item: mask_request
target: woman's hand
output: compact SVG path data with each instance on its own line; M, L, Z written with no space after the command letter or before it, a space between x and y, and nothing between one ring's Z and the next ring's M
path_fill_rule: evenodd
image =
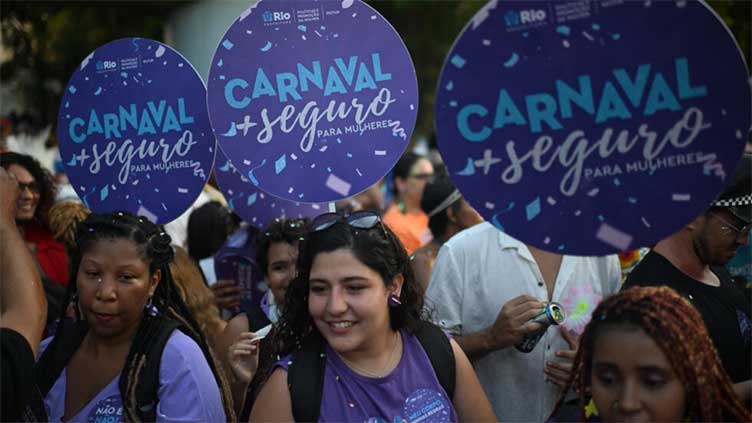
M231 280L219 280L218 282L210 287L214 294L216 304L220 309L235 310L240 306L243 288L233 281Z
M230 367L234 374L237 381L245 384L249 384L258 368L259 350L259 340L255 338L255 334L251 332L243 332L229 348L227 359Z

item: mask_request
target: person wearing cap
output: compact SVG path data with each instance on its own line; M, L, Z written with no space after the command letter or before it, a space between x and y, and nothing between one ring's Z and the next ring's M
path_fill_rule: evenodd
M751 397L752 318L750 320L750 303L734 284L730 275L724 266L735 254L738 248L747 244L752 220L752 155L745 154L731 181L722 194L713 202L707 210L676 233L657 243L628 277L622 289L638 286L669 286L687 298L701 314L725 368L734 383L738 393L748 402Z
M427 214L429 219L428 226L433 236L432 241L415 251L410 262L416 280L424 292L428 285L433 264L441 246L454 235L463 230L482 222L484 218L465 200L445 173L433 180L426 185L421 201L421 208Z

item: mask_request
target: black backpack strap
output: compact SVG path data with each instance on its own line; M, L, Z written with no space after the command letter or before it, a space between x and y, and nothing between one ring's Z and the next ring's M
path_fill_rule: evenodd
M61 322L58 330L63 330L64 332L61 338L55 339L50 343L41 356L36 365L36 373L37 385L43 399L48 393L81 344L88 330L88 325L84 320L79 322L69 323Z
M304 340L301 350L294 355L288 370L288 382L290 390L293 417L296 422L317 422L319 418L324 378L324 373L326 360L325 355L324 342L320 335L312 334Z
M422 322L415 334L426 353L432 365L438 380L448 395L448 400L452 402L454 394L456 381L456 365L454 353L448 337L439 327L429 322Z
M260 306L256 305L256 306L249 307L246 311L246 315L250 331L254 332L272 323L263 311Z
M157 405L159 401L158 393L160 384L159 378L162 354L165 346L173 331L182 325L173 319L165 318L159 326L159 328L154 338L155 340L148 354L148 359L145 364L141 374L139 383L136 389L136 395L138 415L140 420L144 422L152 422L156 421L156 417Z
M256 372L253 377L246 390L245 400L239 417L239 421L248 422L251 410L260 386L266 380L266 376L260 372ZM255 305L246 309L245 313L249 329L252 333L263 328L272 323L259 305ZM263 369L268 364L272 364L275 362L269 354L264 354L272 348L270 341L273 338L271 333L259 342L260 351L258 368Z

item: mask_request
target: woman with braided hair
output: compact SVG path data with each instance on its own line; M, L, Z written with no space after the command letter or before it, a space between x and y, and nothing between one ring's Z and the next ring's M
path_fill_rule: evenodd
M580 339L580 345L574 364L573 378L563 392L567 393L572 386L575 391L592 395L592 400L588 401L589 396L581 397L582 421L714 421L752 421L752 414L734 393L730 378L726 374L700 315L694 307L672 289L665 287L641 287L628 289L601 302ZM564 399L563 394L553 414L552 420L556 420Z
M215 363L205 337L180 296L171 275L169 265L174 255L168 234L147 219L123 212L103 215L92 214L76 226L76 249L73 255L67 298L77 303L75 323L60 326L52 339L44 340L40 348L45 350L37 364L38 382L52 421L233 421L232 400L222 372Z

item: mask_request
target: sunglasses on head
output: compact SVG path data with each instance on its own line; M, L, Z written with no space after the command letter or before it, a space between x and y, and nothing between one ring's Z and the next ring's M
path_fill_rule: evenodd
M327 213L320 215L313 220L312 225L312 232L316 232L325 230L340 222L344 222L353 228L366 230L371 229L382 223L381 217L378 213L371 211L357 211L346 216L338 213ZM386 237L386 231L382 226Z
M391 244L397 254L404 249L393 234L391 235L386 231L386 226L383 222L380 214L374 211L363 210L354 212L346 216L338 213L325 213L313 219L311 227L311 232L318 232L323 231L332 227L337 223L344 222L352 228L364 230L369 230L374 228L379 225L385 238Z

